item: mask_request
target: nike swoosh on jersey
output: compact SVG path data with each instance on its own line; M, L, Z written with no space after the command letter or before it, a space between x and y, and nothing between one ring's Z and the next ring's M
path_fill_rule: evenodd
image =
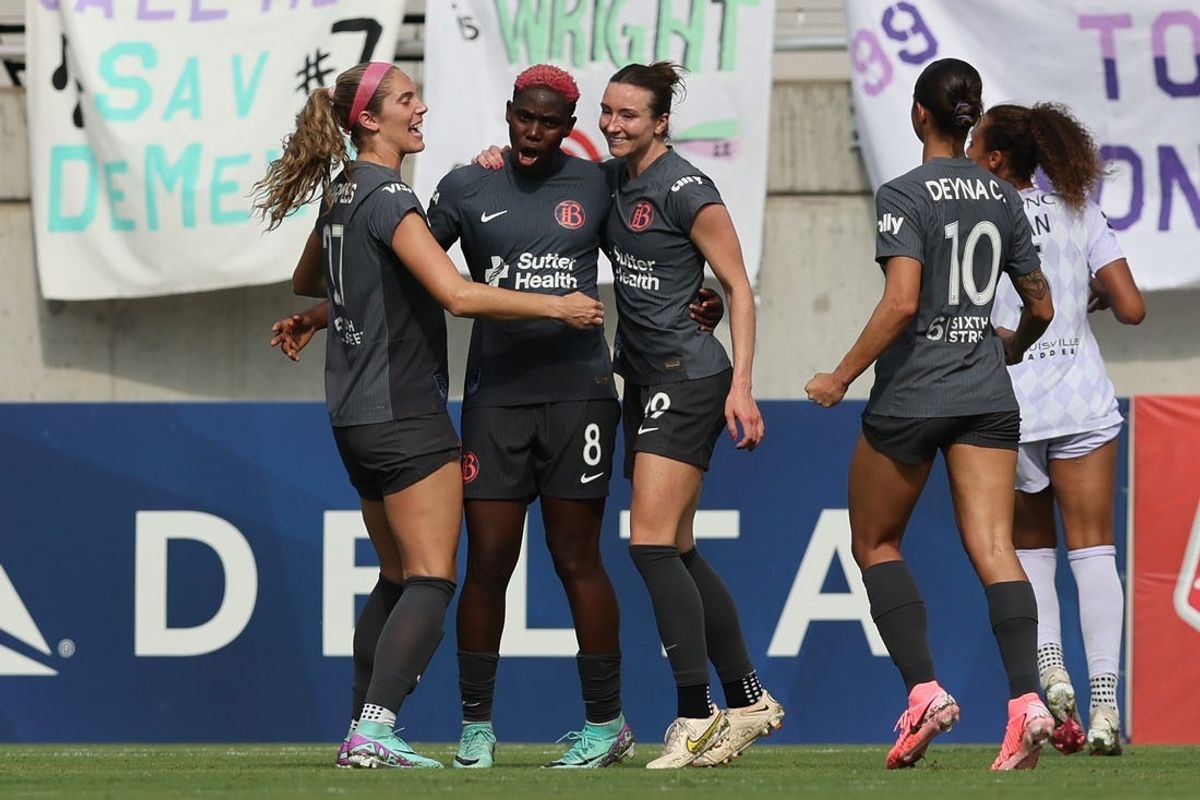
M508 209L496 212L490 214L486 213L481 213L480 220L482 223L486 223L498 217L508 213Z
M580 482L582 484L586 484L591 482L603 476L606 473L603 472L592 475L588 475L585 473L581 475Z
M694 740L689 737L687 740L686 745L689 751L694 754L700 752L716 732L719 725L722 721L722 717L718 715L708 728L699 738Z
M652 432L660 429L657 427L647 428L639 426L638 430L638 434L642 434Z

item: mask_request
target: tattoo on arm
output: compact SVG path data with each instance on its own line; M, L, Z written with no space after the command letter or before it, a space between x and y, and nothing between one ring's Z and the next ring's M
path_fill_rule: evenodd
M1039 267L1032 272L1018 277L1014 281L1014 285L1021 297L1027 300L1040 300L1045 298L1049 291L1048 283Z

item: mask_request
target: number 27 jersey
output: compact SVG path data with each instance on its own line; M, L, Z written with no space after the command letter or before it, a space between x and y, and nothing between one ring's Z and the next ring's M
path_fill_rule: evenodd
M990 314L1001 269L1013 277L1030 273L1041 266L1018 192L1011 185L965 159L936 158L881 186L876 196L877 220L876 260L882 268L891 257L909 257L922 263L921 286L917 313L900 338L878 359L875 370L876 380L867 406L870 413L901 417L949 417L1017 410L1018 406L1006 368L1002 343L991 326Z

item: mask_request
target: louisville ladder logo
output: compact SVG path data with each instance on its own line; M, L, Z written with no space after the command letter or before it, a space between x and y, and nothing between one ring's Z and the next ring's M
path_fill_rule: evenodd
M0 566L0 633L10 636L47 656L51 656L51 650L2 566ZM0 676L56 676L58 671L0 644Z

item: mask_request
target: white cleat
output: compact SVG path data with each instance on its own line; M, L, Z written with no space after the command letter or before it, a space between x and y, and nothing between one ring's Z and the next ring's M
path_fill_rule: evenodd
M738 756L755 741L762 736L767 736L782 727L782 720L785 715L784 708L765 690L759 701L747 707L730 709L725 712L730 725L727 735L694 760L693 765L702 767L715 766L727 763Z
M1097 706L1092 709L1090 723L1087 735L1088 752L1092 755L1116 756L1122 753L1119 718L1118 710L1110 706Z
M730 725L726 712L719 709L713 709L714 713L710 717L702 719L688 718L677 718L667 729L665 737L665 745L661 755L646 765L648 769L675 769L687 767L708 750L716 745L727 735Z

